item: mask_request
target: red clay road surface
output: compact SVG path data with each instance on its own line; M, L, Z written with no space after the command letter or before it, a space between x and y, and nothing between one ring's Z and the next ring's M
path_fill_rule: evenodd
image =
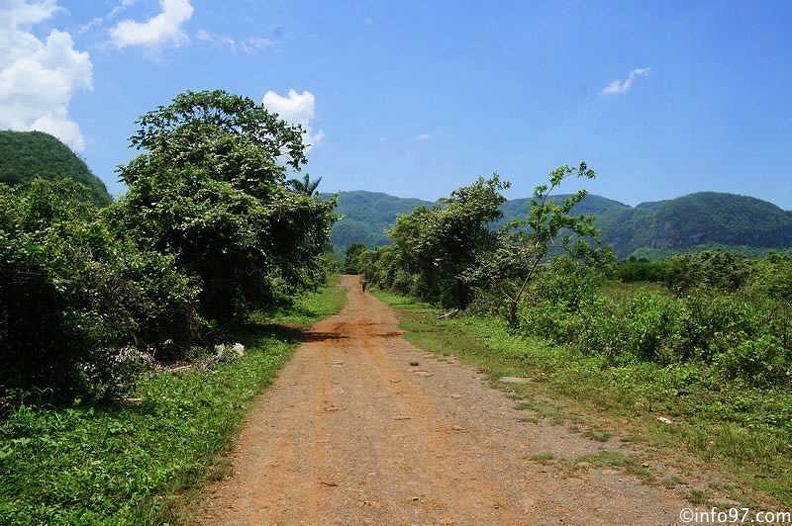
M344 311L315 325L272 387L263 394L248 415L248 422L232 454L233 476L209 486L199 524L245 525L392 524L575 524L652 525L676 523L679 511L688 505L677 492L648 485L621 470L590 465L569 471L559 463L541 462L542 457L572 460L604 450L630 454L623 444L590 440L557 425L520 421L526 412L514 410L515 402L487 384L486 379L469 366L416 349L400 335L395 311L369 294L361 293L358 278L347 276L341 281L350 298Z

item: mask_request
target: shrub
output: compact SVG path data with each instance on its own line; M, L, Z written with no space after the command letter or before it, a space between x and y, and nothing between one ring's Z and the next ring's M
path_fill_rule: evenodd
M625 283L638 282L654 282L663 283L668 280L669 264L667 261L650 261L646 259L638 259L631 257L630 259L620 262L614 266L613 277Z
M676 361L674 356L669 356L665 351L664 345L667 339L674 329L678 316L678 304L674 299L660 294L650 293L639 293L629 301L626 314L623 320L623 325L628 333L627 340L627 350L639 359L665 364Z
M780 340L772 335L766 334L754 339L747 339L717 355L714 359L715 368L727 379L740 379L751 385L759 387L767 387L775 384L788 385L792 382L792 353L781 344Z
M199 321L195 313L196 284L177 271L172 257L153 252L140 252L132 242L116 236L105 221L103 213L83 200L84 188L76 182L35 180L29 189L0 187L0 294L0 381L5 387L52 386L65 390L90 391L100 397L129 386L126 361L115 358L122 347L166 349L170 352L187 346L197 333Z
M666 276L666 285L675 293L680 294L698 287L731 292L739 290L750 280L753 272L750 262L743 256L722 250L710 250L675 256L668 261L669 266Z
M749 287L753 292L771 297L771 298L788 302L792 301L792 255L788 254L770 253L762 260L758 261L755 265L755 272L751 280Z
M563 305L564 309L570 312L577 312L583 304L593 299L598 289L601 280L595 269L589 267L578 261L568 257L556 257L544 266L538 274L531 287L531 293L558 305Z

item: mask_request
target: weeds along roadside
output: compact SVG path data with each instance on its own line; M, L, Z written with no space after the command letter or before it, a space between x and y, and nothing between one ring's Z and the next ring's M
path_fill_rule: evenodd
M540 339L510 332L502 319L483 316L468 316L439 321L437 311L430 306L396 294L375 290L377 296L399 310L401 326L408 331L406 337L415 344L430 351L458 357L490 374L493 379L505 376L521 376L533 379L531 387L582 408L582 412L621 422L631 421L630 429L621 429L628 437L670 454L679 450L689 451L705 466L712 465L734 477L737 487L717 489L739 502L751 500L766 504L792 505L792 456L788 415L792 402L792 394L781 388L762 388L748 386L741 382L720 382L703 365L689 362L665 366L643 361L609 365L603 356L582 354L571 346L552 345ZM672 423L664 423L659 416Z
M206 370L189 370L168 374L157 374L141 380L132 396L140 400L140 404L79 404L69 407L32 408L26 405L19 407L0 428L0 520L1 524L154 524L174 521L207 480L222 476L228 470L221 457L231 447L251 402L273 379L299 342L297 327L306 325L341 310L347 298L339 287L328 286L318 292L300 297L293 306L269 317L253 316L251 322L237 329L233 336L247 347L245 355L228 364L217 365Z

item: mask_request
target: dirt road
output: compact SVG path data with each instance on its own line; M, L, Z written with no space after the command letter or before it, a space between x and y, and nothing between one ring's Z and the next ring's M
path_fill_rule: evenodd
M394 311L369 294L363 294L355 277L345 277L342 282L350 299L346 310L315 325L273 386L258 401L232 454L233 476L209 488L201 521L205 524L602 524L674 524L680 509L688 505L677 494L663 488L647 486L622 470L592 465L571 471L539 461L544 455L572 459L604 451L629 454L622 444L590 440L561 426L520 421L523 413L513 408L515 402L491 387L473 368L417 350L401 336Z

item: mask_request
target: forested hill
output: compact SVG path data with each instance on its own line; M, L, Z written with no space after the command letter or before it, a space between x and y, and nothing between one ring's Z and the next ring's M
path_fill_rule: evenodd
M666 249L688 248L694 246L715 244L775 248L792 246L792 213L783 210L771 203L751 197L712 192L701 192L666 201L642 204L626 210L613 209L604 213L600 221L604 241L613 244L620 255L626 255L638 248L644 247Z
M409 212L421 205L431 206L431 202L418 199L396 197L387 194L364 191L339 192L338 204L335 211L343 218L334 225L331 235L332 244L337 250L344 251L350 244L361 243L371 247L381 246L390 243L384 231L393 224L398 214ZM333 194L323 194L324 198L328 198Z
M96 204L105 205L111 203L111 198L103 182L92 173L84 162L67 146L53 136L42 132L34 131L30 132L0 131L0 182L12 184L25 184L36 177L50 178L63 177L70 177L85 183L90 189Z
M613 245L620 257L627 257L635 250L643 248L682 250L687 248L710 245L726 245L771 248L792 247L792 212L785 211L773 204L756 198L716 192L701 192L669 200L643 203L633 207L598 195L589 195L575 208L577 213L596 214L604 243ZM395 222L396 214L410 211L420 205L431 206L431 202L363 191L340 192L337 211L344 217L335 225L332 238L335 249L343 250L352 243L362 243L372 247L389 243L383 231ZM504 222L527 213L527 199L509 200L503 207Z

